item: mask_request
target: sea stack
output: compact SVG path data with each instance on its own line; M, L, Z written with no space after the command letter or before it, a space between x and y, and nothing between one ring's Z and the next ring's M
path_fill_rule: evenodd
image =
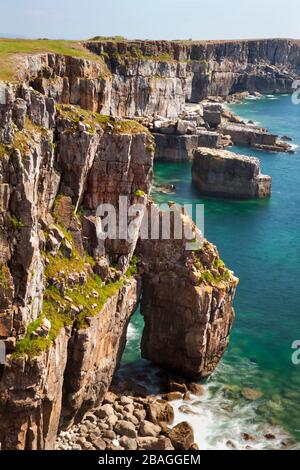
M271 196L272 177L260 173L260 164L257 158L240 155L225 150L205 148L198 148L194 153L194 159L192 169L192 178L194 183L202 194L220 197L224 197L240 199L248 199L265 198Z
M171 370L188 379L192 380L207 377L213 373L228 345L234 318L233 302L237 285L239 281L220 258L217 248L205 239L199 248L195 245L195 249L186 249L186 240L172 238L168 240L163 239L155 240L150 239L140 242L138 252L140 259L139 269L142 274L143 291L141 305L141 312L144 317L145 325L142 338L141 351L143 357L166 369ZM185 217L185 224L192 226L194 231L198 232L190 218Z

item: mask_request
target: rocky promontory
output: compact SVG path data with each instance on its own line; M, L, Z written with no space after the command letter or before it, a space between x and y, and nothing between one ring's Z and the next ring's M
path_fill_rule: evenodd
M198 148L194 153L194 157L192 169L192 178L194 183L202 194L223 197L227 197L241 199L252 199L269 197L271 194L271 189L272 181L271 177L260 173L260 164L257 158L240 155L224 150L220 150L205 148Z
M179 240L172 236L170 239L146 240L139 246L138 252L141 259L140 271L143 283L143 293L141 305L141 312L144 317L145 323L142 341L142 356L160 366L173 371L190 379L197 379L209 376L217 365L226 349L234 319L233 301L238 280L231 271L227 269L216 248L205 239L199 248L197 241L188 251L185 247L187 241L184 237ZM186 226L193 225L191 221L183 215ZM174 208L174 225L177 213Z
M1 69L0 94L0 339L6 350L6 364L0 368L0 449L21 450L51 449L64 446L64 433L82 434L71 447L92 448L193 449L193 432L186 423L170 428L172 412L165 398L160 402L150 397L107 396L108 391L124 350L128 324L140 301L145 324L141 348L145 358L190 380L207 377L214 371L227 347L234 318L233 302L238 280L220 258L217 248L206 240L199 246L200 233L186 214L180 212L180 222L193 229L195 240L159 237L142 240L139 232L141 219L136 224L129 240L121 237L101 239L103 217L96 212L99 204L111 204L119 210L119 196L127 196L127 208L136 203L146 213L152 205L151 193L154 154L158 158L194 159L193 179L203 193L234 197L264 197L270 194L271 178L260 175L258 160L227 153L224 148L235 143L249 145L266 150L291 151L291 145L253 124L244 123L214 101L216 96L226 98L238 92L291 92L293 80L299 77L300 42L291 40L226 41L187 43L172 41L110 41L99 39L80 44L74 55L40 50L45 41L39 42L37 51L0 58L5 67L9 58L13 70Z
M19 450L54 449L57 433L80 423L88 411L102 404L125 347L127 326L144 290L143 307L152 311L152 300L148 287L158 274L155 259L160 249L167 262L169 250L165 251L163 239L154 246L141 244L139 248L143 261L136 258L140 223L135 224L135 231L128 240L120 238L102 240L98 235L103 220L96 214L99 204L111 204L118 208L119 196L127 196L128 206L137 203L145 207L149 204L155 147L151 133L137 121L101 114L102 86L107 86L99 62L49 53L22 56L23 69L18 69L19 77L16 81L0 81L0 339L6 346L6 365L1 367L0 388L0 441L2 449ZM176 352L180 363L186 362L189 374L200 376L212 373L226 347L233 318L232 302L237 281L218 258L216 250L205 244L200 254L186 255L183 243L175 247L179 263L169 259L178 272L176 288L191 290L192 304L185 298L185 310L178 308L178 325L188 319L184 315L192 315L186 334L187 348ZM174 354L174 343L170 342L169 355ZM181 269L184 285L178 285ZM173 239L169 245L173 251ZM207 300L211 306L204 307Z

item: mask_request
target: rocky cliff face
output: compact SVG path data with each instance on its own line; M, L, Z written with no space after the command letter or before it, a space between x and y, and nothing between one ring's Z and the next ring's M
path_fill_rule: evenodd
M67 105L57 106L54 100L24 84L20 85L5 84L5 102L0 105L1 144L0 149L0 282L0 339L6 343L7 365L2 373L0 389L0 440L2 449L40 449L53 447L59 425L66 426L79 419L86 410L100 402L107 390L124 348L128 322L137 305L140 293L140 284L133 276L135 268L130 264L138 233L128 242L98 243L96 209L100 203L116 203L120 194L129 196L129 203L140 202L149 194L152 176L153 147L152 138L146 129L134 122L128 121L117 122L77 107Z
M240 155L231 152L206 148L199 148L194 153L194 157L192 169L192 178L194 183L202 194L241 199L249 199L269 197L271 195L272 177L260 174L260 164L257 158Z
M106 102L112 114L119 115L148 115L155 113L169 117L176 117L186 101L197 102L211 95L227 96L233 93L245 91L267 93L292 92L292 82L300 73L300 41L273 39L271 40L187 42L155 41L95 41L84 43L88 49L104 58L111 73Z
M186 102L198 102L208 96L224 96L243 91L267 93L292 92L292 81L300 76L300 41L278 39L271 40L188 42L154 41L92 41L84 43L85 47L101 58L100 62L56 55L51 53L25 56L18 75L23 81L27 80L35 90L60 103L70 103L89 110L120 117L152 115L154 113L170 118L177 117ZM104 67L102 60L106 63Z
M234 318L233 300L238 280L225 266L215 247L205 240L201 246L191 250L186 249L186 239L177 240L173 237L169 240L147 240L140 244L139 251L141 258L141 270L143 278L143 293L141 305L141 311L144 317L145 325L142 341L142 356L165 368L170 369L189 379L196 379L205 377L211 374L219 362L229 342L229 337ZM189 219L187 225L193 225Z
M7 366L1 371L0 390L0 441L2 449L52 449L59 428L67 428L81 419L85 412L101 403L124 349L127 325L140 297L141 286L133 255L136 248L140 222L136 223L134 232L129 240L117 239L100 240L98 234L104 229L96 212L99 204L111 203L118 208L120 194L128 197L125 210L132 203L146 203L151 189L154 151L153 138L148 130L135 121L104 116L104 111L117 115L144 113L147 109L160 110L167 115L173 90L173 77L161 93L161 99L155 94L151 95L152 105L148 108L148 97L138 98L143 85L138 81L135 95L125 96L115 83L113 72L104 73L100 63L48 54L23 57L24 67L19 71L22 81L14 84L1 82L0 125L0 338L6 344ZM182 287L192 296L179 301L176 309L177 325L170 337L168 354L170 359L175 350L179 326L184 325L185 338L177 351L178 370L189 376L204 376L212 372L225 349L233 317L232 304L236 280L218 259L215 249L207 245L201 254L185 254L182 242L159 240L142 244L143 308L146 324L143 343L144 356L167 367L174 368L172 361L159 362L157 354L163 343L159 337L156 346L150 333L159 320L167 335L170 327L162 312L164 304L169 312L173 306L170 298L165 299L156 282L167 278L168 272L155 257L159 256L176 276L175 281L160 284L172 292ZM179 84L178 102L186 99ZM159 309L155 308L156 295Z

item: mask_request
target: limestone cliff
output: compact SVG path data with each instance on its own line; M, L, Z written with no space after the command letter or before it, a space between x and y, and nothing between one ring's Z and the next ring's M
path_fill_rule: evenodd
M141 311L144 317L145 325L142 341L142 353L143 357L163 367L174 371L190 379L197 379L206 377L211 374L219 362L228 345L230 333L234 318L234 311L232 306L238 279L226 268L215 247L204 239L200 249L195 242L195 249L186 249L186 239L177 240L174 236L168 240L160 239L143 241L139 246L139 253L141 257L140 271L143 279L143 293L141 305ZM186 223L193 226L192 222L188 219Z
M214 41L191 42L187 41L91 41L84 44L88 49L104 58L111 73L108 89L103 105L108 105L111 113L117 115L142 115L156 113L163 116L176 117L187 100L196 103L210 95L227 96L233 93L245 91L267 93L292 92L292 82L300 73L300 42L295 40L271 39L270 40Z
M116 203L120 194L129 196L129 203L139 202L149 194L152 179L153 139L147 130L134 121L118 121L69 105L58 106L55 101L23 83L19 85L1 84L5 99L0 105L0 126L1 132L0 163L0 339L5 342L8 355L6 367L1 371L0 394L0 440L2 449L34 449L53 448L59 426L67 426L82 417L86 410L100 403L107 390L124 348L128 322L136 307L140 294L140 282L134 278L135 269L132 257L138 234L129 242L98 242L96 208L101 203Z
M240 199L251 199L269 197L271 193L272 178L270 176L261 174L259 160L254 157L249 157L222 150L218 150L206 148L199 148L194 153L194 158L192 168L192 178L194 183L202 194Z
M236 280L220 262L215 250L210 260L211 247L207 244L202 254L186 254L182 245L164 241L146 242L142 251L143 286L136 270L135 252L139 231L139 222L130 240L116 239L100 240L98 236L101 221L95 212L100 203L111 203L118 207L119 195L128 196L128 204L147 202L151 187L153 169L154 141L149 131L137 122L105 115L143 114L150 109L168 113L169 99L168 88L162 88L160 98L152 95L153 107L147 108L148 99L139 101L139 89L124 102L122 89L116 86L112 69L105 74L98 62L48 53L23 56L17 82L0 82L0 338L6 344L7 364L0 371L0 441L2 449L52 449L58 429L65 428L80 420L87 410L100 404L118 365L124 348L128 322L137 305L143 288L143 308L146 324L143 345L144 354L157 363L157 357L151 350L156 347L148 333L157 320L153 303L157 288L155 279L165 273L155 263L156 254L177 273L176 283L167 284L171 290L183 286L191 293L192 305L178 302L177 311L179 324L184 324L186 350L181 344L178 352L179 370L186 375L203 376L212 372L226 347L233 318L232 304ZM174 351L176 337L171 334L168 355ZM180 88L173 112L185 97ZM161 365L173 368L173 364L166 362ZM168 330L168 323L161 325Z
M114 41L96 40L82 43L92 53L90 58L78 58L49 53L29 55L22 58L22 62L17 68L19 80L28 82L36 90L60 103L70 103L89 110L120 117L152 115L156 113L165 117L177 117L186 102L197 103L208 96L227 96L231 94L244 91L265 93L292 92L292 81L300 76L300 42L295 40L272 39L268 40L220 41L193 42L185 41Z

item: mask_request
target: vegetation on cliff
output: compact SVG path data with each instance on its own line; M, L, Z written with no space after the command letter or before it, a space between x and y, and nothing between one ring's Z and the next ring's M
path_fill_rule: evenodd
M194 260L194 265L198 272L199 276L199 284L209 285L213 287L217 287L222 283L226 283L231 281L235 278L233 272L228 269L225 265L224 261L220 258L217 249L211 244L206 240L202 248L193 252Z
M150 135L150 131L135 120L123 119L117 119L107 115L103 115L98 113L89 111L73 105L58 104L57 109L59 116L68 120L74 125L74 131L79 122L82 122L86 127L88 132L94 134L99 127L106 131L111 130L119 134L131 134L146 133Z
M30 54L47 53L55 53L61 55L74 57L102 63L102 58L89 51L78 41L56 40L40 39L36 40L14 39L0 39L0 80L13 81L16 77L18 59L22 59L22 56Z
M62 328L73 325L76 329L89 327L89 318L99 314L109 299L118 293L122 286L137 273L137 260L134 255L127 271L123 277L112 282L104 283L99 276L94 274L92 268L95 262L93 258L85 254L82 257L76 248L73 238L64 227L56 225L57 229L66 237L62 242L59 250L55 255L48 252L44 252L46 286L44 294L43 309L38 318L28 326L26 336L17 342L13 357L17 358L26 355L33 357L48 349L59 333ZM51 322L51 328L47 336L33 337L34 333L41 325L45 318ZM65 250L67 242L72 250L67 256ZM1 266L0 281L5 277ZM45 236L49 235L46 230Z

